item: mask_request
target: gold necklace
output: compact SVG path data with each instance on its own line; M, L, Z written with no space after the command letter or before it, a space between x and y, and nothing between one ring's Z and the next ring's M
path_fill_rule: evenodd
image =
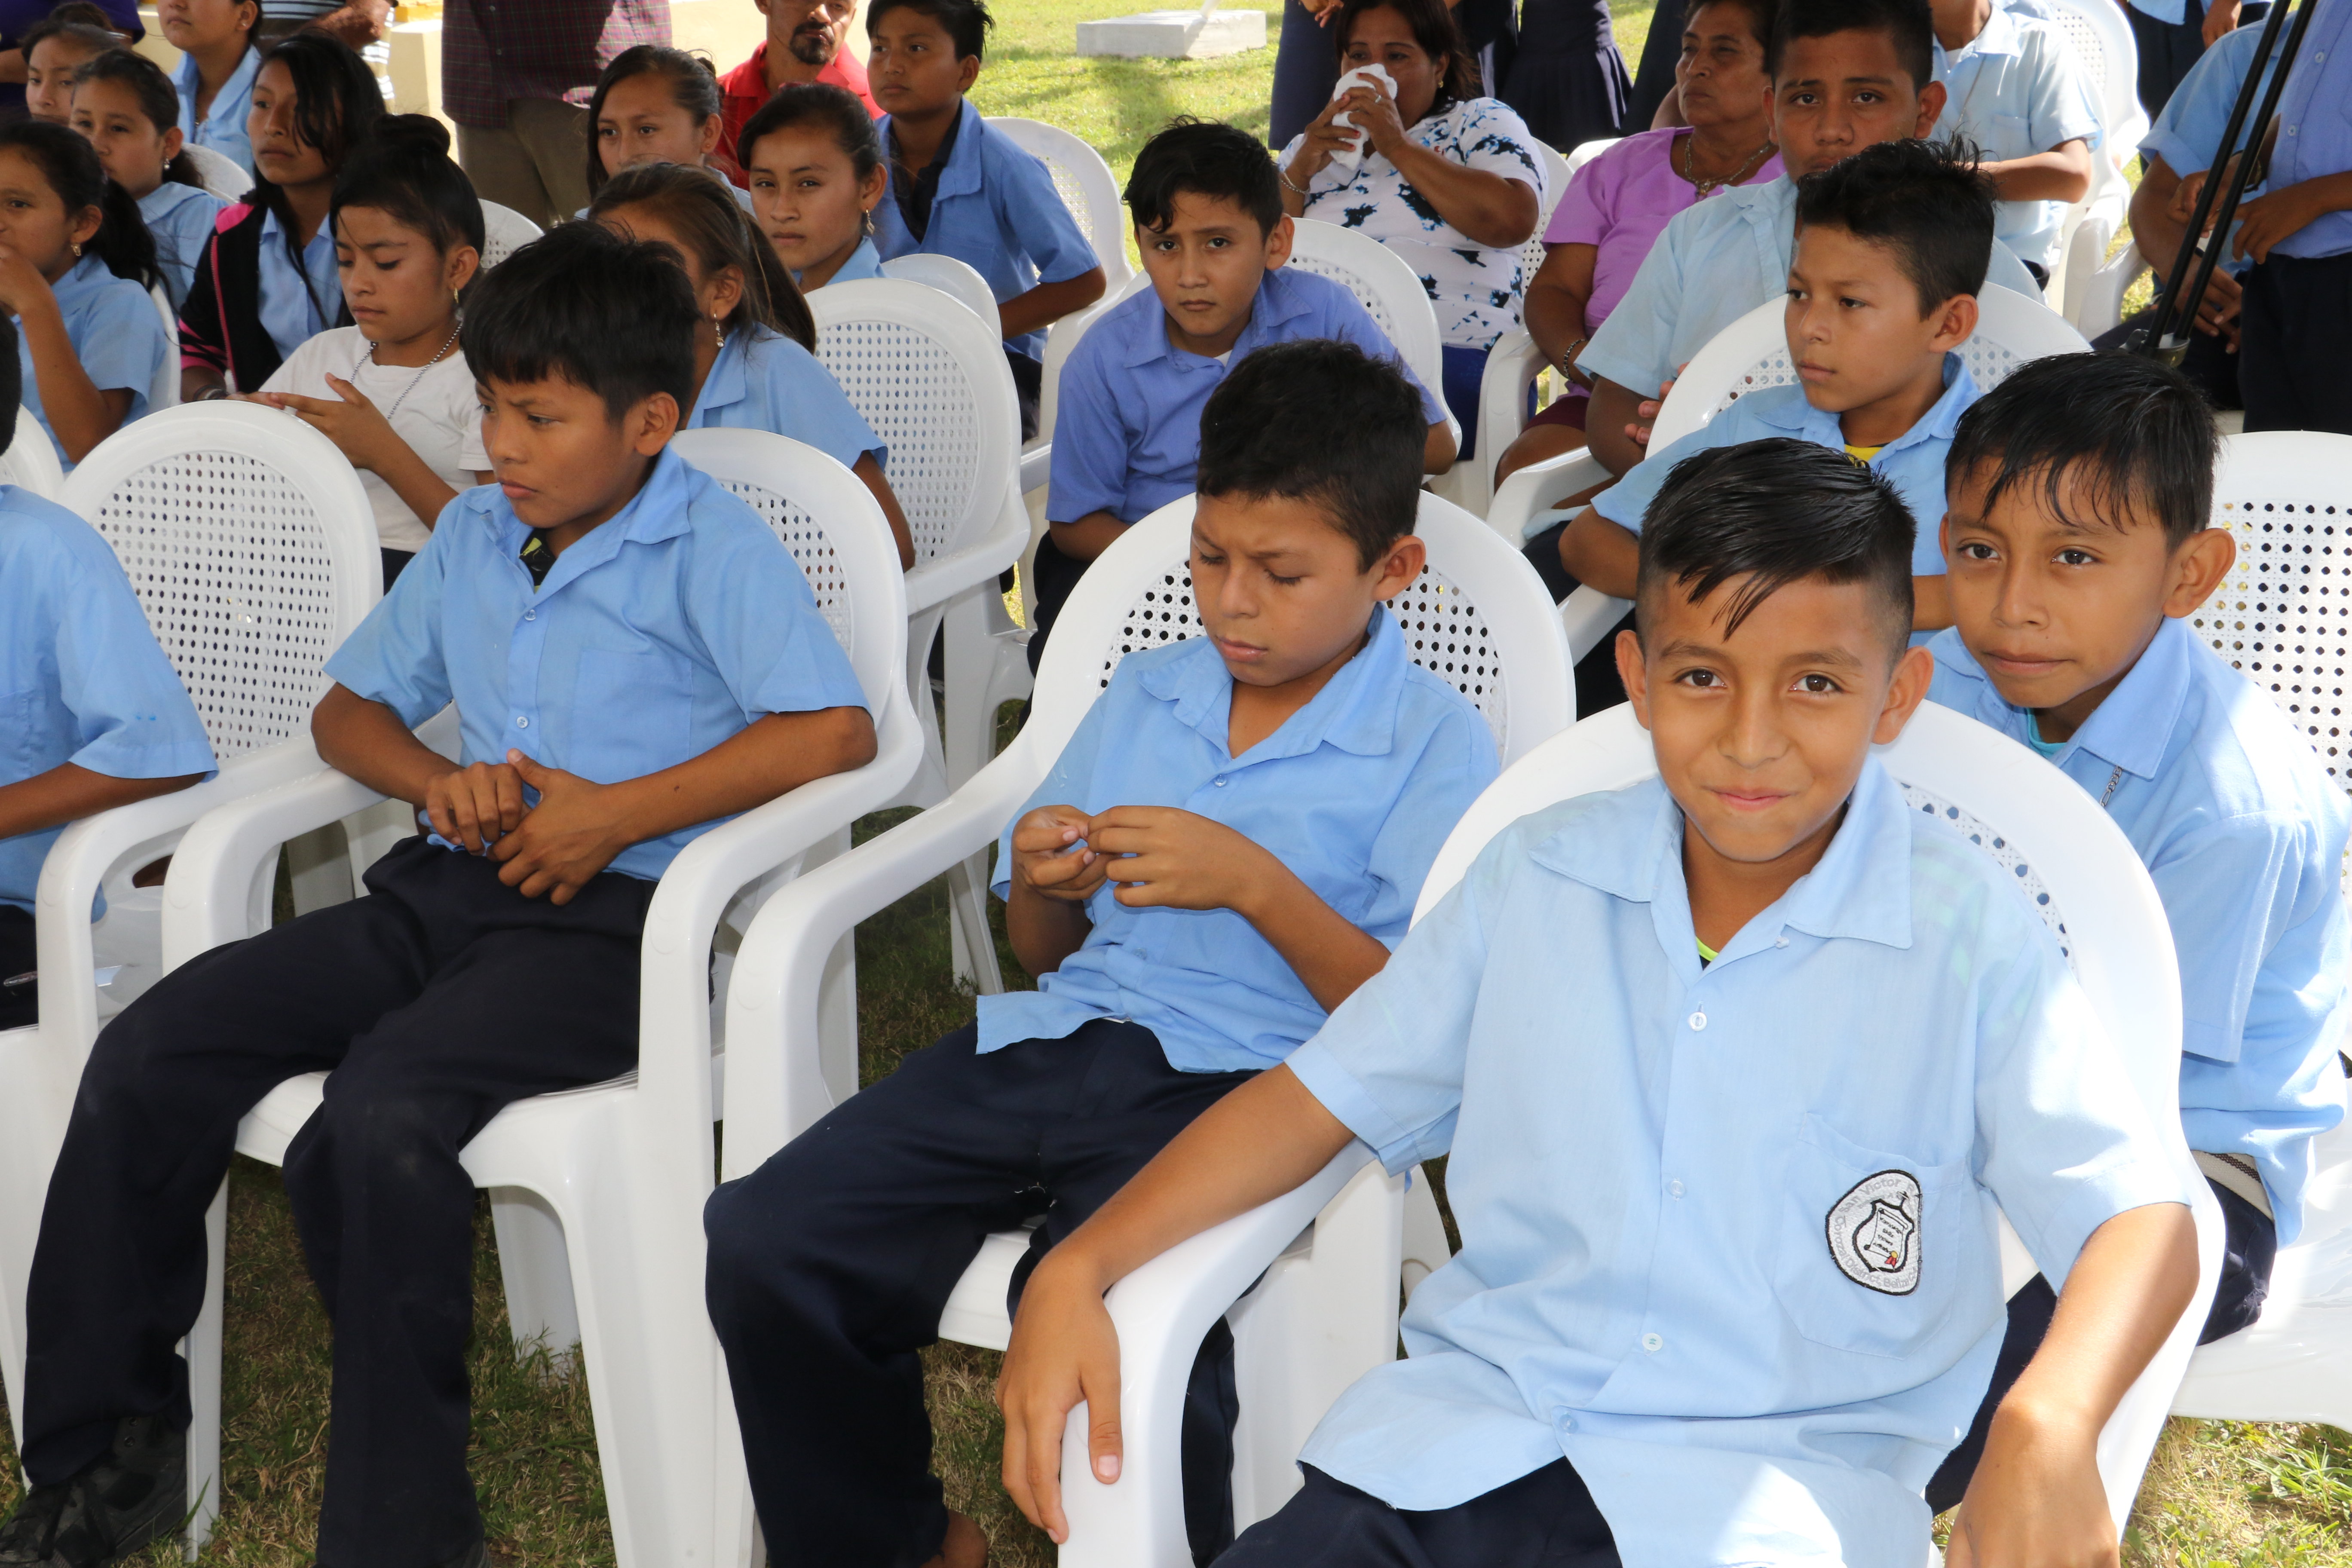
M1769 139L1728 176L1703 181L1695 174L1695 151L1696 138L1694 134L1683 139L1683 177L1696 187L1696 200L1704 199L1716 190L1728 184L1737 184L1773 152L1775 144Z

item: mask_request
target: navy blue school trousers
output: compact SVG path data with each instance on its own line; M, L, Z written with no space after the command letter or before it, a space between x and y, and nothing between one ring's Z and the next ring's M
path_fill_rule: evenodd
M2352 359L2352 252L2320 258L2291 257L2273 252L2268 260L2251 268L2244 279L2240 385L2247 431L2310 430L2352 435L2352 377L2345 370Z
M654 883L606 872L561 908L505 888L492 861L405 840L366 874L367 895L202 955L170 973L103 1030L86 1067L45 1206L29 1288L24 1462L35 1484L63 1482L106 1451L120 1417L159 1414L184 1427L189 1418L186 1368L174 1345L198 1317L205 1275L205 1213L228 1166L239 1118L284 1079L327 1070L326 1100L290 1144L283 1173L309 1266L333 1323L331 1419L317 1560L322 1568L428 1568L463 1553L483 1531L467 1465L474 1190L458 1153L504 1105L525 1097L612 1079L635 1068L640 935Z
M1043 1253L1069 1234L1198 1115L1255 1074L1181 1072L1170 1066L1153 1033L1129 1022L1098 1018L1064 1038L1026 1040L982 1055L971 1025L908 1057L894 1073L837 1107L748 1176L720 1187L707 1204L708 1305L726 1357L752 1490L772 1561L799 1568L916 1568L939 1552L949 1520L932 1456L919 1350L932 1343L949 1295L990 1234L1040 1220L1013 1279L1010 1307ZM1184 1414L1182 1446L1187 1522L1196 1561L1206 1562L1231 1541L1232 1338L1221 1321L1196 1361Z
M1574 1468L1564 1458L1452 1509L1402 1511L1310 1466L1302 1466L1305 1486L1275 1515L1250 1528L1217 1563L1217 1568L1622 1568L1612 1530Z

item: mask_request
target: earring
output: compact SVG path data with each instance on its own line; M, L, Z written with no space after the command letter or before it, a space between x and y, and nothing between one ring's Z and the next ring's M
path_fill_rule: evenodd
M72 254L77 259L82 256L83 252L82 245L79 242L73 242L70 247Z

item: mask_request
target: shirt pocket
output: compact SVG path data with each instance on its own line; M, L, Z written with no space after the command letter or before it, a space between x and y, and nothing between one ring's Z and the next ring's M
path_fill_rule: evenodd
M1985 153L1990 159L2000 161L2026 157L2045 150L2032 145L2030 122L2025 116L1997 113L1990 116Z
M29 687L14 692L0 692L0 784L18 782L47 771L57 763L41 763L42 752L54 745L49 733L56 726L40 721L45 719L42 688Z
M1817 1114L1806 1113L1790 1154L1780 1202L1782 1214L1774 1291L1794 1327L1806 1340L1838 1350L1889 1358L1908 1357L1925 1349L1970 1294L1999 1289L1990 1237L1967 1161L1932 1166L1902 1153L1874 1149L1849 1140Z
M569 770L597 783L612 784L645 775L681 763L693 755L693 665L683 654L650 642L634 650L589 647L580 651L571 723Z

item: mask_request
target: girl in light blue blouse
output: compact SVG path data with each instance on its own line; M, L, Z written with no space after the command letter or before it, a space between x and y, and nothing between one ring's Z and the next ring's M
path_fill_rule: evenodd
M824 82L787 83L755 111L740 134L737 152L750 184L755 221L803 290L884 276L873 237L872 215L887 190L880 140L860 100L845 89Z
M872 492L891 527L903 566L914 563L910 532L883 469L888 452L814 353L815 329L805 300L771 248L737 205L728 184L703 170L664 163L625 170L600 189L589 211L593 220L638 239L663 244L677 254L695 291L704 326L696 342L697 380L693 408L683 427L768 429L814 447L849 467Z
M87 61L77 73L71 123L74 130L89 141L108 175L135 200L154 243L157 264L175 313L185 302L195 264L226 201L204 189L178 125L178 96L168 77L152 61L131 50L115 49Z
M151 389L168 354L168 337L150 289L159 282L151 237L130 195L109 180L91 144L63 125L26 120L0 127L0 308L18 319L24 400L51 438L68 469L120 427L147 412Z

